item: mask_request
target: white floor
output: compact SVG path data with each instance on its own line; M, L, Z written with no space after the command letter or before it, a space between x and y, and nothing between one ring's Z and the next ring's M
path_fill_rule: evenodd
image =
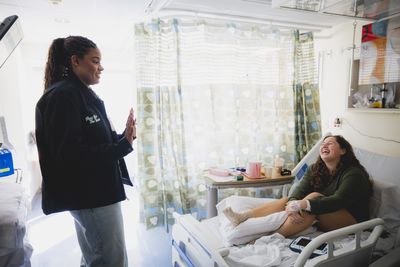
M77 240L73 220L69 212L58 213L46 216L41 212L40 195L34 201L32 210L28 217L28 239L34 249L33 254L31 259L32 267L70 267L79 266L81 254ZM128 254L129 267L163 267L171 266L171 237L163 228L159 228L151 230L146 230L143 224L139 223L138 197L135 190L128 186L126 189L129 200L123 202L122 206L124 219L126 245Z

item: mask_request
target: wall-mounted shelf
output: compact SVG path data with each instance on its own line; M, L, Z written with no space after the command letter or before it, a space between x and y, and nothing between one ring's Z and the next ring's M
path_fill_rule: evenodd
M379 20L393 16L400 13L400 2L397 0L382 1L382 0L314 0L273 0L272 5L274 7L297 10L322 13L325 14L338 15L352 17L360 19L364 19Z
M384 108L348 108L345 110L353 112L368 113L376 113L393 114L400 114L400 109Z
M360 61L361 60L357 59L352 62L351 79L350 91L349 94L346 109L350 111L362 112L381 113L395 113L400 114L400 108L394 108L394 106L399 107L400 105L400 82L392 83L387 83L386 87L391 91L392 97L390 105L390 108L377 108L367 107L368 104L367 99L371 98L371 96L375 96L378 100L380 98L381 94L378 87L371 84L361 85L359 83L359 73ZM387 98L390 95L386 95Z

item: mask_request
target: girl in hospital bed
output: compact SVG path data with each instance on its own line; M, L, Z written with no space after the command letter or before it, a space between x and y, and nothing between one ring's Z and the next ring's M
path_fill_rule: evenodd
M294 235L299 233L316 223L317 227L323 231L329 231L354 224L369 219L369 199L372 193L372 185L368 174L355 155L351 146L348 141L341 136L326 136L320 147L318 159L309 169L301 181L289 197L271 201L249 210L240 213L233 210L230 206L223 210L224 213L231 223L236 226L250 218L261 217L269 215L276 212L286 211L289 215L282 225L276 231L286 237Z

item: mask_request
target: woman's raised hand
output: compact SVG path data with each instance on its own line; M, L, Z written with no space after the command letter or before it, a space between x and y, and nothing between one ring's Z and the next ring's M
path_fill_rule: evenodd
M131 145L134 142L132 141L136 139L136 118L134 117L134 113L133 108L131 108L127 119L125 133L125 137Z

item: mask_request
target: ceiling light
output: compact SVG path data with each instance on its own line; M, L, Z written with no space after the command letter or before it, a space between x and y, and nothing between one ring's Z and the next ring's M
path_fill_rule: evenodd
M62 3L62 0L49 0L51 4L52 3L54 5L58 5Z
M54 19L55 22L63 24L67 24L71 22L70 21L68 18L58 17Z

